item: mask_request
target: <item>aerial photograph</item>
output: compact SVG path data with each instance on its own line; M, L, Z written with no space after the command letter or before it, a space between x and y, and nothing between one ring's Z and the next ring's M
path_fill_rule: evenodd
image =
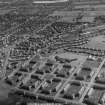
M0 0L0 105L105 105L105 0Z

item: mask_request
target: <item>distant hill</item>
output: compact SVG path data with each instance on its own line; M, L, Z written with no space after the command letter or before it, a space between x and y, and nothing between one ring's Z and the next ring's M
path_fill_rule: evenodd
M58 3L62 2L66 2L70 0L33 0L33 3L57 3L58 1Z

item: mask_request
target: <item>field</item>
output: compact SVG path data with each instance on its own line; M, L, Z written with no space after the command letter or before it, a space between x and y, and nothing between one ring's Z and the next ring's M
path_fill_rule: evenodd
M87 47L97 49L105 50L105 46L104 48L105 44L105 36L104 35L100 35L100 36L95 37L91 39L90 40L87 44L87 45L84 46Z

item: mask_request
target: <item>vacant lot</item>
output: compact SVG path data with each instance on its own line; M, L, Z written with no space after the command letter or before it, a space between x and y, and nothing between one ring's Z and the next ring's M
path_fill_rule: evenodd
M105 50L105 36L103 35L95 37L94 37L87 43L86 47L100 49Z

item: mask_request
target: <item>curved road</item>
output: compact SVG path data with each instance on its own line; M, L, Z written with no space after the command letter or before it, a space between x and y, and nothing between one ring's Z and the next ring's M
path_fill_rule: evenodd
M45 0L41 1L35 0L37 1L33 1L33 3L57 3L66 2L70 0L57 0L49 1L51 0L43 1Z

